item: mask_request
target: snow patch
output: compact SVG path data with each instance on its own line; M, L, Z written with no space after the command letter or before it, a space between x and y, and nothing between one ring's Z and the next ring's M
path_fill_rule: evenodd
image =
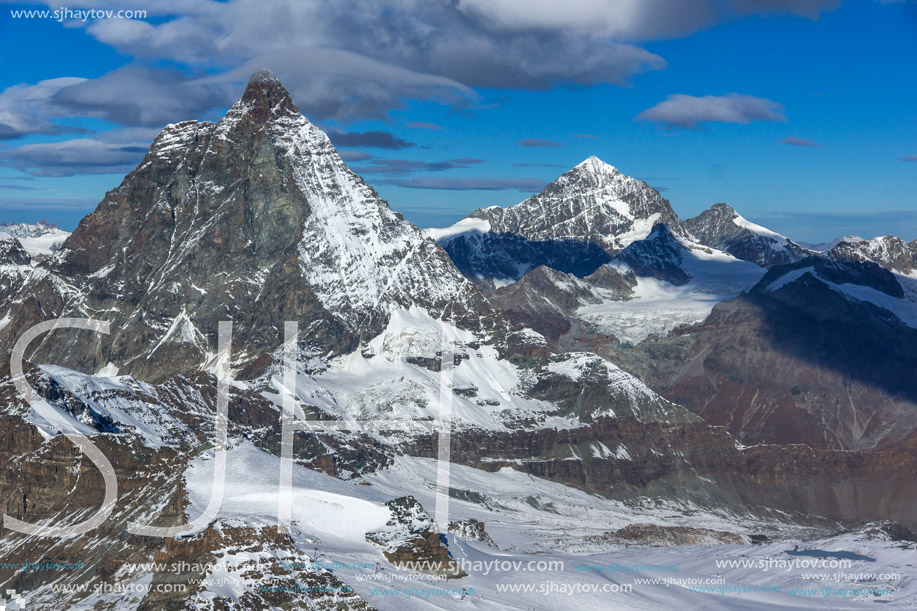
M639 343L651 335L663 335L680 326L702 322L720 301L733 298L753 287L766 273L765 269L753 263L739 260L719 250L694 247L684 250L682 268L691 278L690 282L680 286L650 277L638 277L632 298L624 301L607 296L601 303L584 305L577 310L578 316L623 340L632 343ZM602 290L595 290L601 298Z
M464 233L474 232L481 233L488 233L491 227L490 222L483 219L469 217L459 221L450 227L442 228L428 228L424 230L434 241L440 242L446 239L451 238Z

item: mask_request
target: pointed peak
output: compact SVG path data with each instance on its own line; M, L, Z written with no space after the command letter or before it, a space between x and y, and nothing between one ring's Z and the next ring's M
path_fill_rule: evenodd
M299 110L293 102L289 93L280 81L270 70L259 70L251 76L241 99L241 103L254 109L268 111L267 115L276 114L278 110L284 113L292 113L299 114Z
M646 240L669 240L680 245L676 237L670 228L664 223L657 223L652 228Z
M729 205L721 202L722 203L717 203L710 207L710 212L716 212L722 214L727 214L731 215L738 216L736 210Z
M583 170L595 173L608 174L613 174L620 173L615 167L603 161L596 156L593 155L574 167L573 170Z
M249 87L253 83L273 83L280 84L280 82L270 70L265 69L261 69L252 74L249 80Z

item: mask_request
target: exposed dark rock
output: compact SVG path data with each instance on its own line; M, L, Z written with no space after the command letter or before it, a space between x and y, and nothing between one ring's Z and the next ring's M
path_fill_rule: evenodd
M411 570L443 576L449 578L460 578L466 575L452 558L432 519L414 497L408 496L394 499L386 503L393 514L383 530L366 534L366 539L382 547L385 557L394 565Z
M773 265L792 263L812 253L793 241L747 222L735 210L725 203L718 203L698 216L684 221L684 226L691 235L702 244L727 252L740 259L753 262L766 267Z
M478 520L472 518L470 519L453 521L448 525L448 530L461 538L473 540L481 542L493 547L497 547L492 539L485 529L485 524Z
M734 545L741 545L746 542L744 538L738 534L713 530L709 529L677 526L662 526L650 524L631 524L614 532L612 538L624 543L643 546L670 546L719 544Z

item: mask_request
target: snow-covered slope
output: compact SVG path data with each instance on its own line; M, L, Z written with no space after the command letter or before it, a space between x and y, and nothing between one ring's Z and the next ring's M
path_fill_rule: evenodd
M466 576L448 580L392 566L363 535L362 528L381 528L389 514L384 501L409 494L429 508L435 504L437 464L430 460L402 458L389 467L360 481L366 486L343 482L294 466L294 543L310 553L312 565L334 567L334 574L379 609L498 609L565 608L597 609L657 610L677 607L705 609L856 609L878 600L889 608L907 608L917 589L907 568L915 543L895 538L893 526L873 523L854 533L829 537L814 529L788 529L777 521L737 524L734 517L712 515L688 506L632 506L611 502L508 469L488 473L460 466L452 467L450 484L457 494L450 504L450 519L481 521L494 545L446 534L449 552ZM220 515L227 521L272 525L277 491L277 459L246 443L229 450L228 471L240 476L229 481ZM631 546L614 534L634 527L689 538L734 536L748 542L750 535L764 536L764 545L717 544L655 547ZM206 453L194 461L186 477L194 514L203 510L212 489L213 460ZM239 587L249 581L237 575Z
M622 300L618 294L604 295L602 288L595 291L602 300L598 303L583 305L575 315L626 342L637 343L652 335L664 335L676 327L702 322L720 301L733 298L754 286L767 271L753 263L740 260L725 252L701 246L674 236L660 224L648 239L634 244L610 264L624 274L631 269L638 280L630 298Z
M512 320L531 325L555 340L570 332L570 339L591 343L589 337L595 333L608 334L624 342L638 343L653 335L663 336L678 327L703 321L717 303L734 297L752 288L767 272L764 268L726 253L674 235L664 224L657 224L645 239L634 242L612 260L587 276L579 278L553 270L539 269L513 285L497 290L493 302L505 309Z

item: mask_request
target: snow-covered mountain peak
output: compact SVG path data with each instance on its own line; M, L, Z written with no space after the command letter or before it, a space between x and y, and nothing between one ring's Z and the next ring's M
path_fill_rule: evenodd
M733 225L757 234L780 240L785 242L787 238L778 233L749 221L740 215L736 210L726 203L716 203L698 218L705 217L708 225L726 224L728 226Z
M331 148L330 141L320 129L312 124L302 115L284 86L272 73L266 70L262 70L252 75L241 98L234 104L216 126L215 134L218 139L232 141L238 138L250 138L265 128L276 135L299 139L311 143L310 148Z
M279 344L278 321L295 320L310 331L309 350L319 354L352 350L363 340L379 335L396 309L416 306L440 318L449 317L469 329L490 328L497 317L471 283L462 276L431 238L390 209L385 201L347 167L325 133L299 113L285 89L271 74L257 73L243 96L219 122L184 122L165 127L139 166L80 223L53 267L67 281L22 289L36 293L47 292L46 300L62 304L58 315L105 310L117 331L105 344L107 348L92 355L91 367L102 367L109 361L144 379L158 379L204 363L212 356L218 320L238 320L234 338L241 367L259 358L257 367L266 367Z
M428 231L449 254L465 275L483 286L513 282L541 264L579 276L587 275L632 243L648 236L654 225L664 222L676 236L687 238L687 233L666 199L644 182L625 175L593 155L559 177L541 192L509 208L495 206L479 209L451 228Z
M476 211L471 217L490 221L492 232L509 233L531 240L573 240L595 244L610 253L618 252L634 241L646 237L654 224L665 221L678 235L684 234L680 222L667 201L654 189L642 181L629 177L596 157L590 157L551 183L541 192L516 205L507 208L493 207Z
M886 235L867 240L857 239L856 241L843 239L824 254L829 258L837 260L871 261L894 272L906 275L914 275L917 271L917 240L909 243L893 235Z
M593 155L574 167L571 172L589 173L594 174L611 176L620 175L621 173L617 168L603 161L599 157Z
M38 237L52 233L66 233L54 223L45 220L41 220L34 224L20 223L4 223L0 224L0 232L16 238L31 237Z
M626 199L629 194L647 186L643 182L625 175L618 169L595 156L591 156L562 175L552 183L546 187L545 191L554 191L566 193L567 197L574 197L580 194L594 194L600 203L609 204L619 200ZM627 218L632 218L636 215L629 206L611 205L615 212ZM519 206L526 204L522 202Z

